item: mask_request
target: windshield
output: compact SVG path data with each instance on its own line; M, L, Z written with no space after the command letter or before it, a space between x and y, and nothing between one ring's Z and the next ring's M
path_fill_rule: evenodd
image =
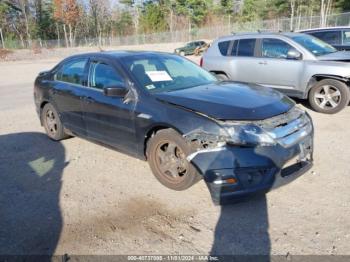
M123 59L123 63L130 72L138 81L140 85L151 93L158 92L167 92L176 90L189 88L201 85L209 84L217 81L215 77L195 64L188 60L179 56L158 54L148 54L144 55L137 55L133 57L127 57Z
M298 43L311 52L316 56L327 55L325 54L333 53L337 51L335 48L323 41L319 39L309 35L297 35L297 36L290 37Z

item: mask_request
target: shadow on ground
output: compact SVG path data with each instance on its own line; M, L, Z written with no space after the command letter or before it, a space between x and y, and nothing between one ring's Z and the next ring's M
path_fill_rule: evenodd
M59 195L61 187L61 179L63 170L66 165L65 160L65 150L61 143L51 141L46 135L39 133L15 133L17 134L0 135L0 215L0 254L4 255L53 254L57 245L62 226L62 219L59 204Z
M269 261L270 247L270 240L268 232L269 225L268 220L268 215L266 197L264 196L248 201L232 205L225 205L221 207L221 213L215 229L214 238L214 242L210 254L214 256L229 255L238 255L241 262L245 258L250 262L252 258L255 261ZM255 258L247 257L244 255L257 255ZM232 257L226 257L228 261L232 261Z

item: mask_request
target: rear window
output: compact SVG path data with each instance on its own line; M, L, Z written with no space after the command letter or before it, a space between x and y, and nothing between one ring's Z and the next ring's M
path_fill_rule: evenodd
M230 41L222 41L224 42L219 42L218 45L220 52L223 56L227 56L228 49L229 47Z
M84 79L84 72L86 64L88 60L86 58L82 58L80 59L76 59L68 61L64 64L61 67L55 74L54 77L55 80L79 85L83 85Z
M256 39L240 39L238 45L237 56L241 56L250 57L254 56L254 52L255 48Z

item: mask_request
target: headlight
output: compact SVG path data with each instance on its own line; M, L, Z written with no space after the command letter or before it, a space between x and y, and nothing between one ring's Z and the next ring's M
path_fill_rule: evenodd
M253 124L231 124L225 126L221 129L220 134L212 134L198 129L184 135L187 141L192 142L198 142L201 147L206 149L211 148L219 147L225 145L226 143L230 144L241 145L257 145L266 146L275 145L277 142L259 127Z
M255 145L268 146L275 145L276 141L263 130L258 126L253 124L238 124L234 125L226 126L225 127L229 135L227 142L230 143L238 145Z
M190 142L199 142L203 148L213 148L227 144L247 146L272 146L277 144L277 143L285 147L289 147L297 143L312 132L312 121L304 111L296 107L283 114L264 120L249 122L221 122L220 124L221 128L212 133L201 129L197 129L183 136Z

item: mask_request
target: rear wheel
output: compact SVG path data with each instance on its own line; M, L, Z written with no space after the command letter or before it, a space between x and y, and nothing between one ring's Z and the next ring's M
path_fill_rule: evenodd
M43 108L41 112L41 120L47 134L51 139L58 141L68 137L68 135L64 132L64 128L61 122L58 114L56 109L50 104L48 102Z
M220 81L225 81L229 80L229 79L226 74L221 73L217 73L216 75L215 73L215 77Z
M349 87L344 83L340 81L331 79L326 79L317 83L311 90L309 96L309 102L311 106L315 111L328 114L332 114L336 113L340 111L349 104L349 100L350 96Z
M149 164L151 169L158 181L168 188L179 191L187 189L200 180L201 177L195 168L186 158L191 152L190 146L186 142L181 135L179 135L174 129L165 129L157 132L149 141L147 147L147 155Z

